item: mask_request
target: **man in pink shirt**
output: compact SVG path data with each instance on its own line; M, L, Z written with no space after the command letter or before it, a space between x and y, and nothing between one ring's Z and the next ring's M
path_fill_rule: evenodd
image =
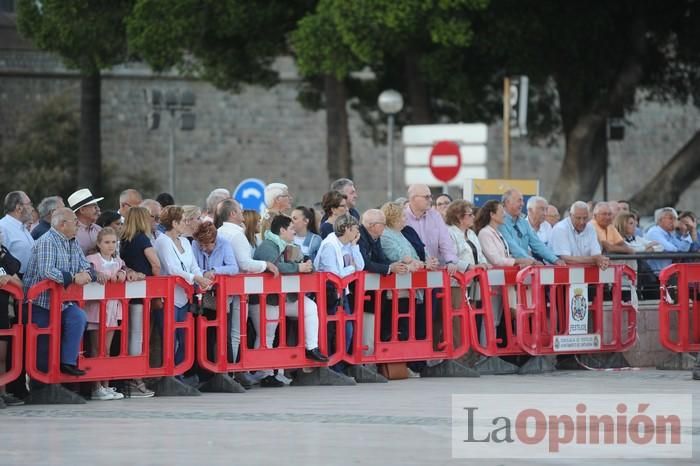
M95 223L100 214L100 210L97 203L105 198L101 197L94 197L89 189L81 189L68 196L68 202L70 209L74 211L78 220L78 228L75 237L83 252L87 256L95 251L97 239L97 235L102 228Z
M408 193L408 203L405 209L406 224L414 229L425 245L426 255L426 267L431 268L437 268L437 264L430 264L436 260L441 265L446 265L449 274L453 275L457 270L457 257L454 243L451 239L446 225L440 214L431 208L432 204L432 197L429 186L417 184L409 186Z

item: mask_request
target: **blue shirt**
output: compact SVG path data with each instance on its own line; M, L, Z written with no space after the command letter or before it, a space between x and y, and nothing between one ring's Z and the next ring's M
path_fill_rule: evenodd
M543 243L532 229L529 223L525 217L519 216L514 220L511 215L505 215L505 223L499 227L499 231L507 243L510 250L511 255L516 258L526 258L535 256L539 260L541 259L552 264L559 260L552 250Z
M73 276L80 272L89 272L94 280L95 275L79 244L75 238L69 239L52 227L48 232L37 240L32 251L23 280L25 295L33 285L47 279L52 280L66 287L72 283ZM38 296L34 303L39 306L48 309L50 304L48 291Z
M664 252L685 252L689 251L692 244L679 238L674 233L668 232L657 225L653 225L648 231L645 238L650 241L655 241L662 245ZM658 275L662 269L673 263L671 259L658 259L656 260L648 260L647 263L655 274Z
M21 262L20 274L25 274L35 241L30 233L22 222L9 215L5 215L0 221L0 229L3 235L3 243L13 256Z
M203 272L213 270L215 274L232 275L239 272L239 268L230 242L217 236L214 248L210 254L206 254L196 240L192 243L193 252L198 265Z

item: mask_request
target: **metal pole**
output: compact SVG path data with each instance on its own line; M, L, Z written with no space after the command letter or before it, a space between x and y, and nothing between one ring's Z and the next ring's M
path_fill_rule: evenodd
M503 99L503 143L504 165L503 175L505 180L511 178L510 129L510 79L506 77L504 78Z
M387 201L393 200L393 143L394 121L394 115L389 113L388 117L387 138Z
M171 195L175 196L175 143L175 112L174 109L171 113L170 123L169 146L169 191Z

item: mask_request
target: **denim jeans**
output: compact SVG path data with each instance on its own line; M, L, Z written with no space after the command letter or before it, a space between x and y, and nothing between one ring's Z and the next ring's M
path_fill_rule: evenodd
M185 329L180 328L175 330L174 364L179 364L183 362L185 357ZM179 307L175 306L175 322L184 322L189 308L189 302L183 306Z
M76 305L72 303L68 303L63 309L61 313L61 334L60 338L61 348L60 363L65 364L76 365L84 332L87 326L87 317L84 311ZM37 366L40 371L44 372L48 372L49 349L49 338L45 335L38 336L37 347ZM49 310L34 304L32 307L32 322L41 328L45 328L49 326L50 318Z

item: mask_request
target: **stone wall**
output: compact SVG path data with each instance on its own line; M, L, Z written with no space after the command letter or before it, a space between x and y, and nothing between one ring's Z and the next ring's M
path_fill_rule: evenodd
M121 174L130 176L146 170L158 182L153 191L166 190L168 185L168 115L162 115L160 130L148 132L143 121L149 109L143 99L143 88L192 89L197 97L197 128L190 132L176 131L177 201L202 204L207 193L214 187L234 188L242 178L257 177L267 182L284 181L289 185L296 202L307 204L317 201L328 186L325 152L325 112L305 110L296 100L299 78L290 59L279 59L277 65L283 80L271 89L246 86L239 95L220 91L207 83L183 78L172 74L155 76L143 65L120 66L104 74L102 97L102 149L104 162L115 165ZM625 141L611 143L610 198L625 198L634 193L696 131L698 112L694 107L645 104L630 118ZM15 134L18 120L52 96L66 94L78 105L79 81L76 73L65 69L54 55L28 50L0 50L0 143L11 143ZM385 200L386 148L364 136L363 124L357 114L350 112L354 177L360 192L360 209L380 204ZM540 178L543 195L550 195L563 158L563 142L560 138L553 146L536 146L523 139L514 139L512 146L512 173L519 178ZM502 172L502 141L500 124L489 128L488 167L490 178L500 177ZM700 210L698 182L681 199L678 207ZM394 192L398 195L404 192L402 150L398 145Z

